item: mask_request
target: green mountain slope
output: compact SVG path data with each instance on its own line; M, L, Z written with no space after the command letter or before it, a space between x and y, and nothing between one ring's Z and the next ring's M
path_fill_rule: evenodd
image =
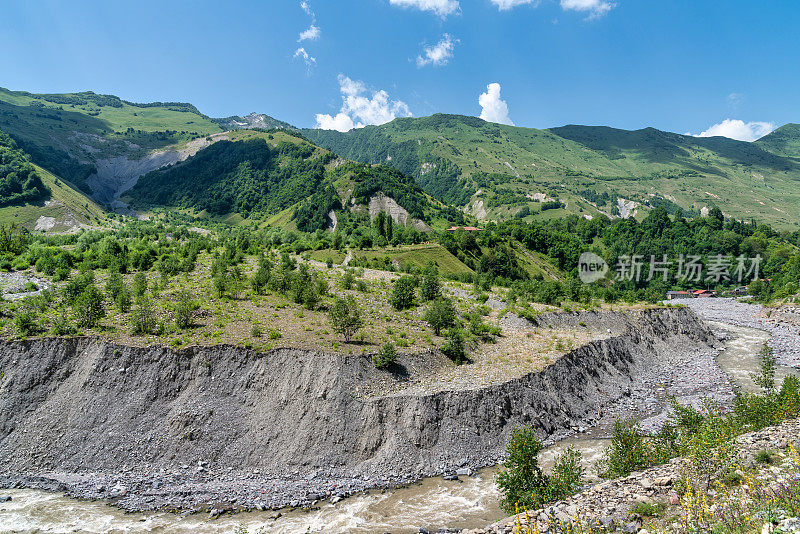
M691 214L718 206L728 215L740 218L756 218L787 228L800 223L800 162L765 149L762 145L723 138L699 138L664 132L650 128L630 132L606 127L571 126L541 130L488 123L473 117L437 114L430 117L399 119L381 126L372 126L345 133L319 130L303 130L304 135L316 143L357 161L388 164L414 176L425 190L443 201L465 206L479 218L501 219L509 217L546 218L575 212L591 218L601 213L644 216L653 206L663 206L672 211L678 207Z
M0 88L0 129L7 133L30 155L34 162L64 179L69 180L83 191L91 193L85 179L96 172L95 162L101 159L118 157L141 158L151 150L187 141L195 137L221 131L220 127L190 104L161 102L140 104L125 101L110 95L100 95L90 92L62 94L37 94Z
M19 149L14 141L6 133L0 132L0 224L15 224L31 230L66 231L94 224L105 217L102 209L68 183L55 177L52 173L30 162L29 156Z
M317 147L298 135L288 131L261 131L239 130L190 157L186 161L142 176L126 197L135 208L143 210L162 207L187 209L196 214L230 218L231 214L279 226L311 232L328 228L334 224L330 211L338 212L346 218L355 213L363 217L375 217L377 211L391 212L395 203L407 213L409 224L414 220L443 224L463 220L458 211L446 208L426 195L411 178L388 166L373 166L344 161L328 150ZM418 229L426 227L421 223L412 223ZM392 199L381 201L381 194Z
M758 140L754 143L763 149L779 155L795 158L800 158L800 124L793 124L789 123L779 128Z

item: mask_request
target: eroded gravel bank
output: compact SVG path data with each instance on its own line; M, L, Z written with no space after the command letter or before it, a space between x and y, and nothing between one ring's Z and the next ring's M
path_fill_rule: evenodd
M705 395L730 396L731 384L713 361L719 343L689 310L673 309L611 314L590 312L542 317L540 321L590 322L615 334L573 350L540 372L488 387L423 394L358 397L357 386L375 380L403 380L403 376L377 372L367 358L283 349L260 355L232 347L192 348L181 351L114 346L96 339L7 342L0 353L0 368L5 373L0 385L0 454L5 460L0 470L0 485L62 490L73 496L109 500L128 510L179 509L245 509L308 505L319 499L337 499L368 488L389 487L423 477L473 470L500 461L509 432L519 425L534 426L550 442L599 423L601 428L629 411L644 416L646 424L655 424L664 413L666 396L673 394L691 401Z

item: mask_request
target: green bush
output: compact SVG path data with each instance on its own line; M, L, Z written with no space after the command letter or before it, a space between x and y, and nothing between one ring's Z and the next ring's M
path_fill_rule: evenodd
M431 326L434 330L435 335L439 336L443 328L449 328L454 326L456 314L455 309L451 300L444 298L438 298L431 303L425 313L424 318Z
M611 443L605 455L598 463L598 472L602 478L615 478L629 475L630 473L650 466L650 453L645 434L637 422L619 420L615 422Z
M145 294L137 298L136 305L130 316L130 324L132 335L143 335L155 333L156 325L156 317L150 300Z
M106 314L103 295L95 285L91 282L84 290L75 301L74 307L76 318L76 322L79 327L93 328Z
M395 281L393 290L390 299L390 303L396 310L400 311L414 307L415 291L416 283L414 277L409 275L404 275Z
M193 300L192 294L189 291L185 290L178 293L174 306L174 318L176 326L181 329L188 328L192 323L193 315L196 305Z
M450 359L459 364L460 364L466 361L466 352L463 337L460 330L453 328L448 334L448 339L446 343L440 347L441 352Z
M420 289L420 294L423 301L430 301L438 299L441 295L441 289L438 270L434 265L430 265L425 271Z
M655 517L660 517L667 507L662 503L647 503L641 502L634 504L631 508L631 513L642 518Z
M329 312L329 319L332 329L344 337L345 341L349 342L358 330L362 328L363 324L360 310L355 300L351 295L344 299L337 298Z
M27 308L19 311L14 318L14 322L16 330L19 336L24 337L30 336L34 334L38 331L38 324L37 326L38 315L33 309Z
M510 515L522 510L533 510L562 499L577 492L584 480L584 470L580 453L571 447L567 449L557 457L550 475L544 474L538 464L538 454L542 451L542 446L534 430L527 428L518 428L513 430L507 449L507 458L498 472L496 479L502 495L500 503L503 510Z
M397 358L397 353L395 347L390 343L385 343L380 352L373 356L373 363L377 369L385 369L394 364Z

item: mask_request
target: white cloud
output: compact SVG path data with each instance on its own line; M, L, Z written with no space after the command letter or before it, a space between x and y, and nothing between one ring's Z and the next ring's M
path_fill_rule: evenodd
M449 59L453 57L453 52L456 42L449 34L444 34L443 38L435 46L424 47L423 54L417 56L416 62L418 67L423 67L430 64L437 66L442 66L447 64Z
M511 9L521 5L538 4L538 0L490 0L493 4L497 6L501 11Z
M383 90L373 91L370 97L366 95L367 89L363 82L353 80L346 76L340 74L338 78L343 101L341 109L336 115L316 114L316 128L343 131L348 131L354 128L359 128L369 125L377 125L386 123L398 117L408 117L412 115L410 109L402 100L391 100L387 92Z
M321 31L319 27L313 24L312 23L308 29L300 33L298 40L298 42L302 42L304 40L315 40L320 37Z
M458 0L389 0L391 5L399 6L405 8L414 8L425 11L431 11L443 18L459 11L460 5Z
M302 46L295 51L293 58L297 59L298 58L302 58L306 65L309 69L316 64L316 60L314 57L310 56L308 52Z
M495 82L487 85L487 92L479 94L478 104L482 107L480 118L486 121L510 125L514 125L513 121L509 118L509 112L507 103L500 98L500 94L501 88L500 84Z
M746 122L736 119L725 119L721 123L715 124L706 130L695 136L698 137L705 137L722 136L737 140L752 142L772 132L776 127L775 123L767 122Z
M576 11L589 12L589 18L597 18L603 16L616 6L616 3L606 0L560 0L561 7L565 10L572 10Z
M303 0L300 4L301 9L308 15L314 17L315 15L308 2Z

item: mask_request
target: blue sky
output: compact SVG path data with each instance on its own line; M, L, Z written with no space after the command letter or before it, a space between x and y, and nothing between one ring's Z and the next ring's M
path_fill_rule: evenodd
M0 23L0 87L37 92L92 90L136 101L189 101L210 116L242 115L256 110L300 126L350 127L410 114L420 116L438 112L467 114L537 128L574 124L606 125L629 129L651 126L681 133L707 131L752 139L776 126L796 120L800 94L800 31L800 1L619 0L308 0L304 8L299 0L225 1L80 1L2 0Z

